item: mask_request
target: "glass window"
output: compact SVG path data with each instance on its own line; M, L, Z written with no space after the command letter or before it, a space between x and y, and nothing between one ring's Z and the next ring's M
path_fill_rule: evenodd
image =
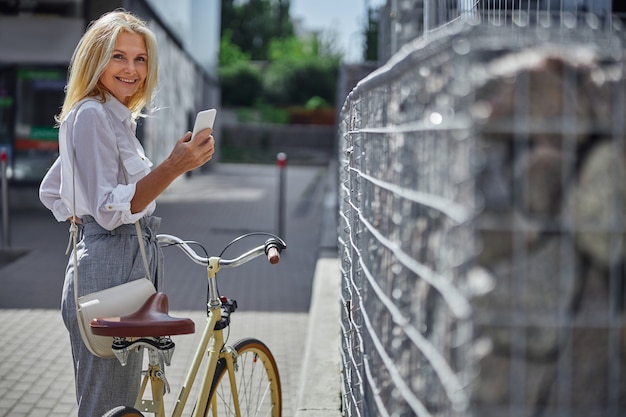
M12 141L13 135L14 105L14 71L7 69L0 69L0 147L9 147Z
M44 68L40 69L18 69L16 75L15 116L13 151L12 180L22 182L39 182L56 157L58 150L58 130L55 126L54 116L59 113L64 97L64 88L66 81L66 71L53 68Z

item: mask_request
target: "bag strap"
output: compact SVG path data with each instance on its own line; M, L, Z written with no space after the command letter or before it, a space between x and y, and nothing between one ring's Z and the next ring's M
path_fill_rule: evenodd
M147 260L146 252L144 243L143 236L139 222L140 221L136 221L135 226L139 243L140 250L146 274L146 278L147 280L151 276L149 266Z
M73 203L70 231L70 239L66 250L66 254L69 252L70 246L73 246L74 268L73 278L74 280L74 292L75 306L77 310L79 309L78 298L78 267L77 244L78 228L76 212L75 173L75 160L76 158L75 149L73 149L72 156L72 167ZM146 274L146 280L151 276L147 258L143 236L139 222L140 221L136 221L135 224L140 250ZM121 153L118 146L118 153L120 160L120 165L122 168L126 182L128 184L128 176L121 157Z
M74 268L73 279L74 291L75 307L77 311L80 309L78 301L78 268L77 245L78 226L76 220L76 214L75 169L75 150L72 146L72 166L73 202L72 215L70 229L70 239L73 245ZM65 252L69 251L69 241L68 246Z

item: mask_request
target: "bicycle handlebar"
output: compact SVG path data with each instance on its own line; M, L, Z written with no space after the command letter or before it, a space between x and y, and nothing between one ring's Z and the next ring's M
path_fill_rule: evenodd
M272 238L267 240L264 244L254 248L233 259L226 259L220 258L219 263L220 267L234 267L239 266L261 255L265 254L271 264L277 264L280 259L280 252L287 247L285 242L278 238ZM159 243L176 245L194 262L201 265L207 266L209 262L209 258L198 255L186 242L176 236L165 234L157 234L157 240Z

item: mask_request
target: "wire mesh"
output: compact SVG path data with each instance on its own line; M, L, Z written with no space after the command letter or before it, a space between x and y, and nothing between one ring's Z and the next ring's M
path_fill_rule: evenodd
M343 407L346 416L620 416L626 412L624 304L624 215L626 200L624 52L624 36L617 22L602 16L582 14L502 13L502 21L484 15L488 10L446 23L404 45L387 63L358 84L346 100L340 120L339 233L342 279L342 315Z
M497 26L513 26L533 18L535 26L542 28L549 26L571 27L574 20L589 20L592 25L606 24L611 19L613 8L622 13L626 12L626 7L612 4L619 2L610 0L388 0L379 12L379 60L384 63L405 44L419 37L427 38L432 31L458 20L478 19L489 24Z

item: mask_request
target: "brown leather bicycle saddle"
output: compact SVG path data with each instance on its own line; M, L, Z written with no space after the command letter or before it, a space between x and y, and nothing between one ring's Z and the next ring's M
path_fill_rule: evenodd
M99 336L120 337L153 337L191 334L195 332L195 324L190 318L177 318L169 316L169 302L166 294L158 292L149 297L141 308L136 312L123 317L97 318L93 319L90 324L92 333Z

